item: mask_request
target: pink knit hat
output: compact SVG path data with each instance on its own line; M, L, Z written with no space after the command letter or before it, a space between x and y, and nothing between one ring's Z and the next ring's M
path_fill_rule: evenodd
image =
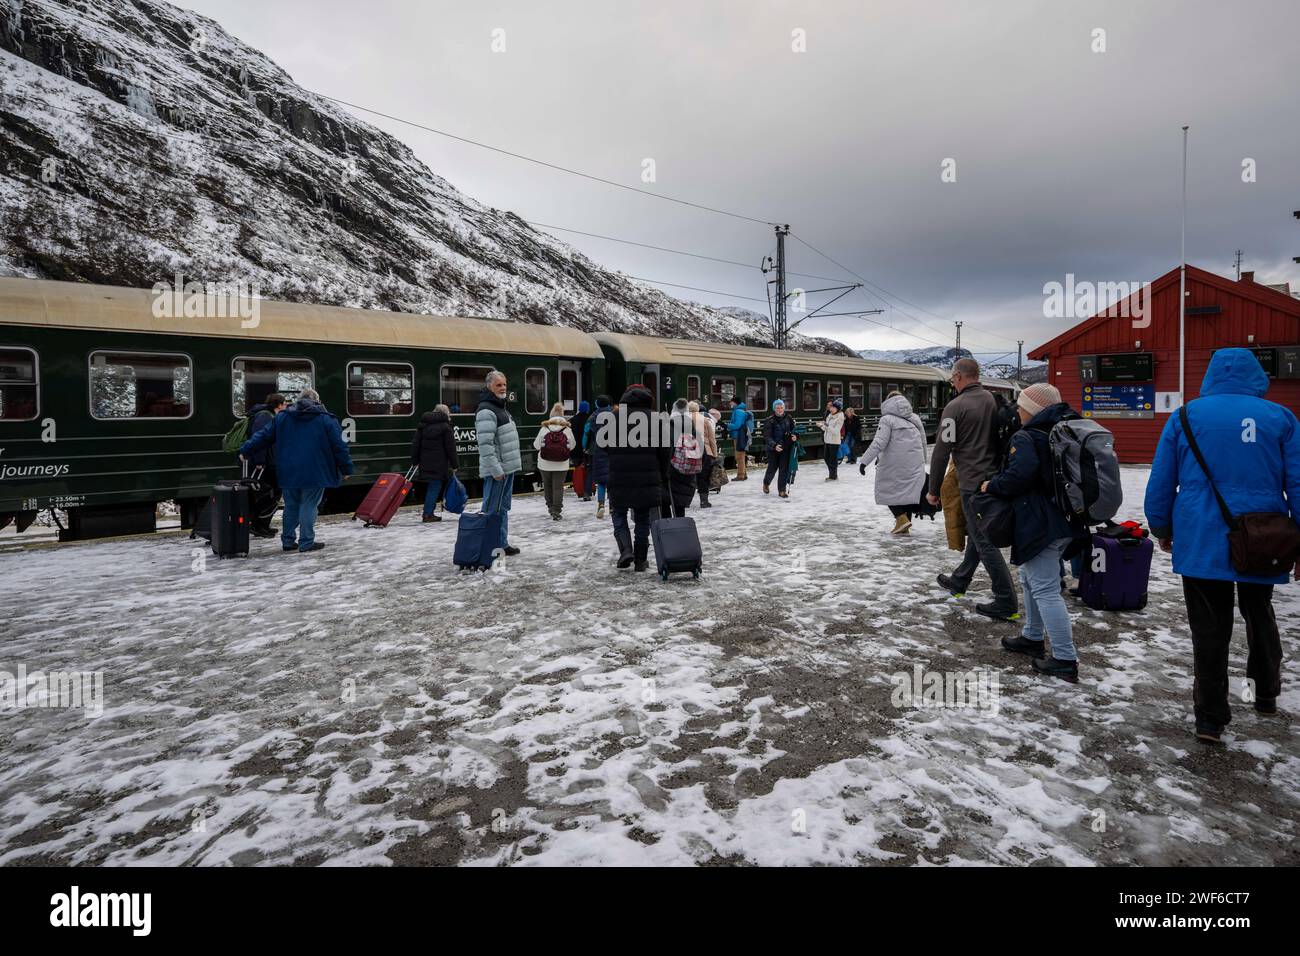
M1047 383L1035 383L1026 387L1020 394L1017 400L1017 405L1027 411L1032 415L1036 415L1044 409L1061 401L1061 395L1057 388Z

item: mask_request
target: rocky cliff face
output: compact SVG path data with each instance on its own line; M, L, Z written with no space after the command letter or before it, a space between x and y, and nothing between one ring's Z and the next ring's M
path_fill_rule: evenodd
M424 166L403 143L300 87L267 57L237 41L212 20L151 0L0 0L0 273L146 287L182 271L189 280L255 283L264 297L415 312L503 317L525 322L767 345L767 333L755 316L683 302L601 266L513 214L478 204ZM804 338L799 347L851 355L841 343Z

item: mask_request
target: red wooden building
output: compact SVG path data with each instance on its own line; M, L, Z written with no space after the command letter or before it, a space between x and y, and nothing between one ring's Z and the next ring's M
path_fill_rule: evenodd
M1179 270L1175 268L1150 284L1145 315L1135 318L1133 298L1115 304L1028 353L1031 359L1049 361L1048 379L1071 406L1100 421L1115 434L1117 454L1123 462L1151 463L1164 424L1176 407L1179 375L1178 318ZM1300 300L1284 289L1257 284L1249 271L1238 282L1189 265L1186 270L1185 395L1188 401L1196 397L1214 350L1228 346L1254 349L1272 382L1266 397L1300 413Z

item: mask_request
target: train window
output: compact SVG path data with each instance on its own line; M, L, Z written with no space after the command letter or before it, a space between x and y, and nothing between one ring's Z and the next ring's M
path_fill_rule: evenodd
M566 413L576 413L579 399L579 377L577 368L561 367L559 374L560 383L559 400L562 404Z
M410 416L414 411L413 391L414 376L413 365L402 363L354 362L347 365L347 415L352 416Z
M768 384L765 379L746 379L746 388L745 399L748 409L765 409L767 405L767 392Z
M279 392L292 404L304 388L314 387L314 367L311 361L303 359L238 357L232 362L232 409L235 417L246 416L249 408L264 401L267 395Z
M803 385L801 408L806 411L811 410L821 410L820 394L821 384L818 380L804 380Z
M716 375L711 378L710 397L710 403L722 407L726 407L730 401L736 394L736 381L734 377Z
M525 413L536 415L547 415L549 410L547 402L547 374L545 370L540 368L530 368L525 371Z
M896 391L900 391L900 386L896 383L889 383L887 386L886 393L884 394L888 395Z
M452 414L463 414L472 415L476 413L480 393L485 384L486 377L492 370L492 366L464 366L444 365L440 371L440 402L448 406Z
M697 375L690 375L687 379L687 397L688 401L698 401L700 398L700 377Z
M0 348L0 420L14 421L35 419L38 415L38 359L34 350L23 348Z
M784 401L788 409L794 410L795 404L795 381L778 379L776 382L776 397Z
M184 354L95 351L89 357L90 410L93 418L106 420L152 418L188 418L193 412L193 380L191 359Z
M843 384L840 382L829 382L827 385L827 397L828 401L838 398L843 399Z
M848 402L849 406L858 409L864 409L864 384L861 382L849 382L849 398Z
M914 409L918 411L925 410L930 407L930 402L932 386L928 385L920 385L915 387L915 398L913 402Z
M874 382L868 384L868 408L871 410L877 410L881 407L882 397L882 387L880 383Z

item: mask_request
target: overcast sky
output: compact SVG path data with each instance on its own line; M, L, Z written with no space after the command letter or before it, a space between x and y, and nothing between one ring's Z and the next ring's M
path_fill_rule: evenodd
M277 61L304 87L607 178L640 186L643 159L655 160L657 192L792 226L793 232L912 306L886 297L888 329L855 318L809 320L801 330L835 336L859 348L902 348L951 341L954 317L965 321L962 343L979 351L1014 351L1017 337L1030 349L1073 323L1043 318L1043 284L1067 277L1098 282L1151 280L1178 264L1181 126L1190 123L1188 262L1230 276L1238 247L1260 280L1300 282L1300 223L1290 213L1300 207L1300 3L1290 0L888 2L856 0L618 0L473 0L182 0ZM409 144L432 169L478 200L536 221L755 264L775 247L771 227L698 211L590 182L389 122L373 121ZM638 276L764 299L764 278L759 271L556 232L602 263ZM796 241L789 244L789 269L823 276L846 274ZM667 289L676 296L767 311L763 301ZM879 308L881 300L856 291L834 307ZM955 159L956 182L941 182L941 163ZM1256 163L1256 182L1241 181L1245 158ZM806 53L792 50L795 29L805 31ZM791 284L813 289L829 283L793 276ZM493 30L504 30L505 52L493 52ZM1104 30L1105 52L1093 52L1097 28Z

